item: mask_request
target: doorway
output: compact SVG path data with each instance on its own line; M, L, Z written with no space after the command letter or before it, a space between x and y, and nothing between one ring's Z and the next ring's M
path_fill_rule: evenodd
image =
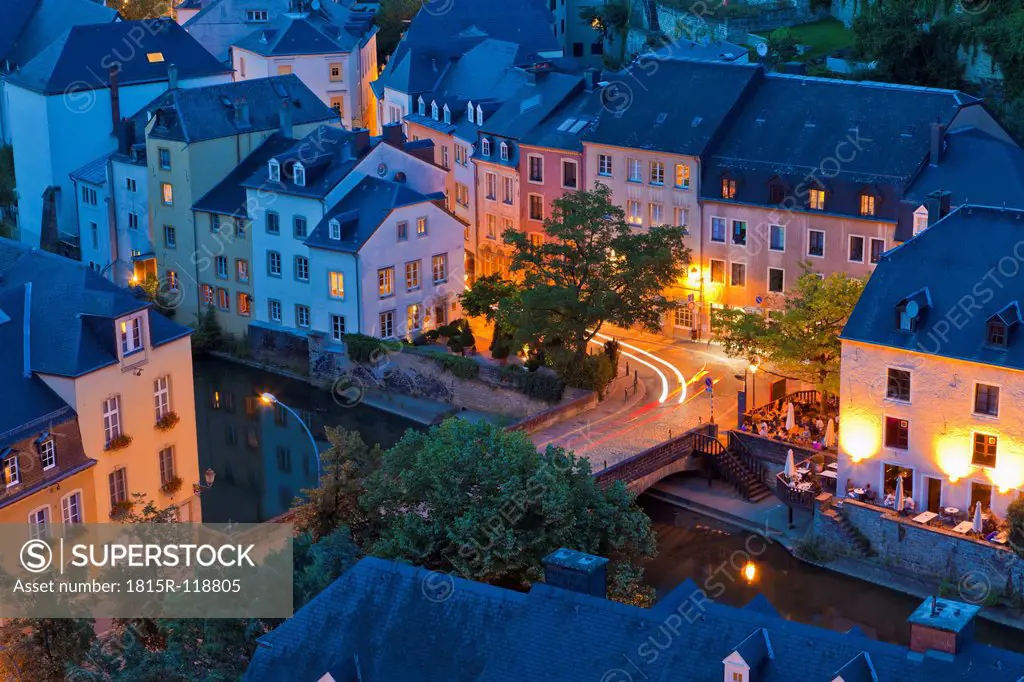
M942 483L941 479L929 477L925 477L927 491L926 506L926 510L935 513L939 513L941 506L941 493Z
M971 490L970 505L968 511L968 518L972 518L972 515L977 502L981 503L982 509L988 511L991 507L992 493L993 489L991 485L971 481Z

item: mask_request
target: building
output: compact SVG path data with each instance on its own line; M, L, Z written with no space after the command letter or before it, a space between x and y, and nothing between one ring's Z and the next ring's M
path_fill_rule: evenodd
M337 116L293 75L228 83L200 88L171 90L147 105L146 157L148 162L150 223L154 234L155 257L160 276L180 291L179 320L191 321L200 310L212 305L224 314L238 309L240 294L248 294L245 284L237 279L237 259L251 261L247 221L234 219L210 221L211 210L224 208L218 203L198 212L193 208L273 134L303 136L324 124L337 124ZM222 321L238 333L246 326L235 314L221 316ZM235 280L232 289L223 285L228 280ZM218 269L225 260L229 261L223 271Z
M174 8L174 13L175 19L179 25L184 25L195 16L206 6L212 3L214 0L182 0Z
M352 8L335 2L317 2L315 6L304 3L234 43L231 51L236 81L278 75L294 74L326 104L335 110L346 128L377 128L376 103L369 84L377 75L376 37L377 29L373 23L374 13L368 10Z
M598 182L611 188L613 201L625 211L627 223L639 229L668 224L687 226L689 232L688 245L691 250L691 275L665 293L678 306L664 322L664 333L689 338L705 337L709 322L701 301L719 301L719 291L707 285L693 268L706 261L706 240L700 228L702 181L706 161L732 119L764 79L761 67L676 59L657 62L655 70L638 63L602 92L601 98L606 104L592 127L583 134L585 168L583 175L589 187Z
M893 492L898 477L903 477L905 494L915 499L918 509L937 511L950 506L966 511L977 503L1001 516L1024 486L1024 426L1015 397L1024 363L1019 337L1021 287L1017 276L1022 255L1019 247L1024 230L1024 210L967 206L960 208L881 257L842 335L842 387L839 474L840 490L851 483L860 488L868 483L881 492ZM968 234L985 234L982 240L964 239Z
M180 521L201 521L201 512L192 487L199 479L189 329L160 316L145 302L114 285L83 264L8 240L0 240L0 333L5 351L0 365L5 391L0 448L4 453L5 491L0 497L0 514L10 514L8 521L41 525L58 522L105 522L125 511L139 492L159 508L176 506Z
M195 4L194 0L187 0L185 13L190 15L182 24L183 28L218 60L227 65L232 64L231 45L244 38L290 10L293 0L267 0L256 3L246 0L220 0L202 1L202 7L195 13L190 8Z
M6 77L24 66L65 31L74 26L81 25L111 23L117 19L117 11L93 0L23 0L4 6L4 21L0 29L0 143L11 143L8 105L5 89Z
M562 548L545 559L545 578L524 593L372 557L364 558L288 620L260 639L244 679L248 682L288 679L331 680L387 680L395 682L510 682L514 680L624 680L762 682L801 680L916 682L977 680L980 674L994 682L1017 682L1024 667L1024 655L974 642L974 620L982 607L938 598L926 601L908 617L909 647L874 640L855 629L845 634L787 620L760 594L740 609L715 602L691 580L683 582L648 609L614 603L605 598L607 560Z
M605 51L618 36L611 32L605 32L600 25L586 19L580 14L585 10L593 10L600 13L606 10L601 9L611 3L607 0L562 0L549 3L554 17L554 34L566 56L570 56L582 64L595 67L603 67Z
M55 248L59 239L74 247L79 237L72 173L117 148L116 131L122 116L132 114L166 90L173 79L180 88L230 81L230 72L169 18L72 27L16 72L8 76L5 90L8 102L11 137L15 151L15 171L18 179L20 240L31 245Z

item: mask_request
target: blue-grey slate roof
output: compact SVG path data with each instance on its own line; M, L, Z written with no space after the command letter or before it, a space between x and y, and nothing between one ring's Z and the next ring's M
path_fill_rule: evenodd
M295 144L294 139L284 137L279 133L275 133L268 138L219 183L193 205L192 210L241 218L249 218L246 187L242 183L267 164L270 158L287 150Z
M24 88L49 95L108 88L111 65L118 69L118 80L121 86L167 80L167 65L174 64L178 67L179 80L229 73L231 72L170 18L75 26L65 32L18 71L9 76L9 81ZM148 54L162 53L163 61L150 62ZM114 51L118 45L124 51Z
M445 199L443 194L425 195L411 189L403 182L366 176L350 189L316 226L304 243L309 247L354 253L361 248L394 209L404 206ZM332 220L338 220L341 231L339 240L329 239L329 225Z
M285 623L262 638L246 674L246 681L317 680L329 672L334 679L397 682L552 682L643 679L652 682L718 682L723 679L723 660L757 632L766 643L755 682L831 681L842 668L867 652L880 682L952 682L983 679L998 682L1016 682L1024 671L1024 655L969 642L955 658L910 653L906 648L797 623L752 609L737 609L712 602L691 580L683 583L648 610L536 583L526 594L375 558L365 558Z
M194 142L280 128L281 107L286 101L291 109L292 126L316 123L339 123L337 113L329 107L294 74L285 75L167 91L142 109L158 118L149 131L152 138ZM237 109L244 104L248 109L248 118L238 118Z
M648 64L642 62L632 65L623 73L604 76L609 85L602 94L605 105L595 124L583 137L586 142L696 156L703 155L749 91L762 80L761 67L680 59L671 59Z
M1024 285L1013 275L1020 264L1014 257L1024 237L1024 210L969 206L961 207L908 241L884 254L868 282L841 335L843 339L1019 370L1024 369L1024 331L1018 324L1010 329L1007 348L987 346L987 321L1015 301L1024 300ZM899 331L897 307L912 297L918 302L922 314L915 332Z
M7 61L12 71L30 61L46 47L72 26L115 22L118 17L117 11L95 0L7 0L0 11L3 17L0 23L0 70L4 69L3 62Z
M343 128L321 125L303 138L295 142L286 150L273 156L281 165L280 180L270 180L268 165L257 167L249 177L240 184L244 187L313 198L323 198L346 176L381 138L370 138L366 147L360 151L355 146L356 133ZM306 169L304 186L295 185L287 170L287 163L300 160Z
M360 45L373 30L372 24L373 14L369 12L351 12L334 3L322 3L319 9L302 14L288 13L282 15L235 43L236 47L267 57L276 56L345 53L351 52Z
M106 173L107 163L112 154L105 154L69 174L71 178L99 186L105 185L107 177Z
M190 329L175 323L155 312L152 306L105 279L82 263L74 261L9 240L0 239L0 294L21 290L30 282L32 290L31 303L30 366L33 372L75 377L118 362L114 325L115 318L140 310L148 310L151 343L154 347L191 334Z

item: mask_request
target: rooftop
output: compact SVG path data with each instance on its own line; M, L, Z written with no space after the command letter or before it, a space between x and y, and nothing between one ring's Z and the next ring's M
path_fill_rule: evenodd
M4 4L4 21L0 23L0 71L4 71L3 62L9 62L11 69L17 69L28 62L60 35L73 26L114 22L118 16L116 10L94 0L20 0Z
M192 210L241 218L250 218L246 189L242 183L267 164L270 159L295 145L294 139L284 137L279 133L274 133L269 137L255 150L246 157L240 164L209 192L194 203Z
M318 3L318 7L302 13L285 13L235 43L235 47L265 56L328 54L347 53L358 47L373 30L373 13L368 11L354 11L334 2Z

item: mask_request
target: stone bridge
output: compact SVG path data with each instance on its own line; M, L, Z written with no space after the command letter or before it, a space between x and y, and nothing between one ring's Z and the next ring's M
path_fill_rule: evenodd
M700 469L701 463L698 457L694 457L695 452L700 455L709 440L713 441L717 436L717 425L705 424L684 433L679 436L654 446L593 474L598 485L606 487L620 481L638 495L671 474Z

